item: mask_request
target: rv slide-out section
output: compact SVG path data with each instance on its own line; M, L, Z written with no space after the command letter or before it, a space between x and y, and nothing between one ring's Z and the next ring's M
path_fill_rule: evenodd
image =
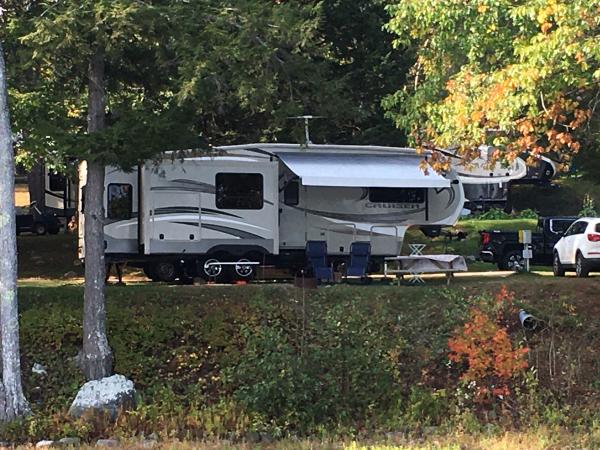
M413 150L381 147L327 146L312 145L308 147L291 144L253 144L242 146L219 147L214 153L172 158L167 153L160 163L149 162L129 172L107 167L105 185L105 239L107 261L125 262L142 267L150 278L168 281L177 278L229 276L250 277L257 267L243 262L259 262L294 269L304 266L304 250L308 240L326 241L331 262L338 265L348 258L351 244L356 241L370 241L372 260L399 254L406 229L415 225L443 226L455 224L464 203L463 186L452 171L444 175L422 170L423 157ZM85 219L84 205L80 203L80 233ZM80 186L85 189L85 167L83 163L80 175ZM84 240L80 234L80 258L84 257Z
M164 163L157 167L145 165L141 179L142 188L141 241L145 255L170 254L182 255L191 254L197 255L219 252L225 252L238 256L254 252L277 254L279 247L278 218L278 163L269 159L236 157L226 158L211 158L207 157Z

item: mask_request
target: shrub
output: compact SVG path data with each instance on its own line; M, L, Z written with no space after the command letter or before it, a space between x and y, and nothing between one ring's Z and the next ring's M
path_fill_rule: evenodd
M512 304L514 296L503 287L495 299L495 304L487 307L473 306L470 311L469 321L459 328L449 340L448 344L450 351L449 358L452 362L467 366L460 379L474 388L475 394L474 400L478 403L491 403L495 398L503 399L511 394L510 384L513 379L528 367L526 356L528 349L514 346L510 339L506 322L506 314L516 314L516 309Z
M536 219L540 216L535 210L531 209L525 209L515 214L510 214L500 209L492 208L484 212L478 214L473 217L474 220L499 220L522 219Z
M579 213L579 217L597 217L598 214L595 208L595 202L591 195L588 192L584 197L583 201L582 208Z
M244 328L245 348L244 357L227 375L235 397L251 411L258 413L265 419L265 425L277 428L289 428L303 432L314 430L321 426L341 426L368 422L370 418L381 414L396 403L399 393L392 355L394 347L399 344L386 330L386 324L360 310L354 301L343 304L325 306L305 317L305 325L295 330L276 321L254 329Z

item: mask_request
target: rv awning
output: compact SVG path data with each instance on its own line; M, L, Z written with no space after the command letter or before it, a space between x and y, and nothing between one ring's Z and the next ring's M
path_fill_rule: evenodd
M281 153L277 155L289 169L301 178L303 185L312 186L353 187L402 187L441 188L450 186L450 181L430 169L426 175L419 166L423 158L418 156L379 155L318 154L312 153Z

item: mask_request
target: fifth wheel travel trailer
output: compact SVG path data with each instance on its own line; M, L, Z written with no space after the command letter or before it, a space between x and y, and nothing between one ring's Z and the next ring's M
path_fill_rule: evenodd
M208 152L165 153L160 161L146 162L128 173L111 167L106 169L104 204L106 215L104 231L107 261L123 262L142 267L150 278L167 281L198 275L207 278L220 276L251 277L255 266L242 263L256 262L294 269L304 266L306 241L316 240L326 241L329 261L337 265L347 259L351 244L356 241L370 241L373 260L400 254L404 233L410 226L452 226L458 218L464 203L463 187L453 170L441 175L426 167L427 154L419 155L412 149L390 147L280 144L250 144L218 147ZM80 257L85 258L84 226L80 221ZM85 186L86 174L84 164L80 171L80 186ZM79 221L86 220L84 210Z
M66 175L48 168L43 163L38 163L32 169L28 175L28 186L31 202L35 201L38 208L46 213L55 215L60 218L67 220L75 215L77 204L76 198L77 192L77 188L76 179L70 178Z
M505 208L509 200L511 188L518 184L531 184L542 185L550 182L556 173L556 167L550 159L545 157L538 157L537 162L528 166L524 159L518 157L508 165L501 162L496 162L490 166L488 155L492 148L487 146L480 146L479 151L479 157L467 163L457 156L452 157L452 164L463 186L465 195L465 208L472 210L486 210L493 207L498 208Z

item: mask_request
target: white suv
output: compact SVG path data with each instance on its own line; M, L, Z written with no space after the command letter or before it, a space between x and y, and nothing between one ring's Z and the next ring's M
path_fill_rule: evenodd
M587 277L590 271L600 267L600 218L581 218L574 222L567 230L559 241L555 244L553 254L553 271L555 276L564 276L566 269L575 270L577 277Z

